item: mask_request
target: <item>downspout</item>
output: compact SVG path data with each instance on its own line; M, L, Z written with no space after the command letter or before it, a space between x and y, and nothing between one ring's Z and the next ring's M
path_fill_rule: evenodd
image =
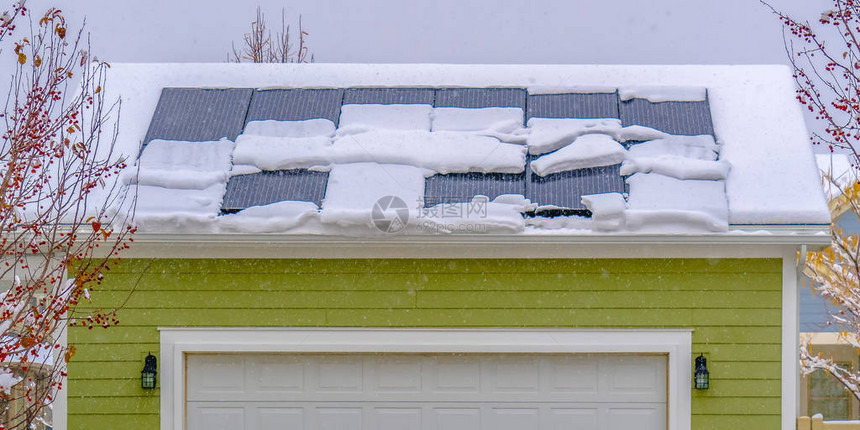
M800 287L802 289L802 284L803 270L805 266L805 260L807 255L808 249L806 244L802 244L800 248L800 253L797 260L796 269L796 287L795 291L796 301L795 299L796 306L793 311L796 317L794 329L798 347L800 346L799 329ZM801 405L801 385L800 368L799 347L795 352L795 372L798 376L795 380L795 392L796 410L798 413L802 410Z

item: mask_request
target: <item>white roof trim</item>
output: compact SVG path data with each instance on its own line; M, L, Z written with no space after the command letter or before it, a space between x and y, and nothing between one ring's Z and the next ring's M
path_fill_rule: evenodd
M831 237L822 230L817 233L793 231L784 232L695 235L610 235L598 234L575 236L541 235L402 236L366 238L325 236L218 234L192 234L180 235L136 234L132 248L123 253L123 258L232 258L255 259L282 258L309 259L344 258L615 258L782 258L787 252L794 254L802 244L814 249L829 245Z
M406 244L414 246L433 244L455 245L460 244L653 244L740 244L758 245L767 244L830 245L829 226L815 226L779 229L754 226L726 233L684 235L613 233L594 233L578 235L543 234L538 235L520 234L489 234L422 236L407 236L399 235L368 237L353 237L285 234L168 234L138 233L133 236L136 245L161 243L182 244L200 243L215 244L247 243L304 245L309 244L326 244L330 246L341 244Z

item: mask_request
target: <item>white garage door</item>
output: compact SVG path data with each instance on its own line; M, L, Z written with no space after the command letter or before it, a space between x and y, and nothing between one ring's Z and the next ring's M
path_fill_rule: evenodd
M541 355L505 354L381 354L223 355L187 355L187 417L189 430L335 430L513 430L570 429L585 430L642 429L666 429L666 355L581 355L563 354Z

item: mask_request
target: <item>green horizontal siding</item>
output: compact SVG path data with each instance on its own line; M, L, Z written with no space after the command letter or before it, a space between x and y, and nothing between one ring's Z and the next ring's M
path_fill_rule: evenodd
M778 428L780 411L781 307L781 260L775 259L459 260L128 260L112 271L91 302L77 309L79 314L113 307L131 297L120 312L120 325L109 329L72 327L68 339L79 348L69 367L69 429L113 428L136 429L158 428L159 390L145 391L139 387L139 375L146 353L159 354L159 326L484 327L693 328L693 352L707 354L712 377L711 390L692 393L693 429Z

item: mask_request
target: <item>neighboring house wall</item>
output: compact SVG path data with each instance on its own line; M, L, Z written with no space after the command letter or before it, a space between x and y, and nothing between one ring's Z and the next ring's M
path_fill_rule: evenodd
M812 290L812 283L810 279L805 276L802 276L799 294L800 312L799 317L800 333L829 332L837 332L841 330L838 326L826 324L831 320L830 316L831 312L835 307ZM848 211L843 213L834 221L834 226L842 231L843 235L856 235L860 234L860 218L852 211Z
M94 307L116 306L135 290L120 314L120 325L106 330L72 327L68 339L78 350L69 367L69 430L100 428L149 429L159 427L159 390L141 390L139 377L145 355L150 352L159 356L159 326L456 327L693 328L693 356L703 352L708 358L712 387L706 391L692 391L692 429L780 428L782 263L781 259L431 260L224 260L127 260L111 272L101 290L94 293Z
M821 413L827 420L857 420L860 416L860 403L853 394L845 389L844 385L823 370L818 370L801 378L800 406L799 415L804 416L810 416ZM822 333L815 336L811 341L811 353L831 358L839 365L854 371L858 370L858 356L854 348L840 340L837 333Z
M814 377L809 375L801 377L800 406L800 415L823 414L826 419L860 419L860 403L848 391L844 391L841 384L831 377L825 376L824 371L819 371ZM800 305L799 324L801 333L835 333L845 330L838 325L828 324L832 319L830 315L836 309L834 305L813 291L811 280L803 275L799 291L799 301ZM820 344L813 340L811 352L833 358L838 362L856 371L858 367L857 353L849 344L836 342ZM860 235L860 219L855 212L849 210L841 214L834 222L835 227L841 230L844 235Z
M812 290L811 282L807 277L803 276L799 288L799 300L800 308L799 321L801 333L830 332L839 332L839 327L835 325L828 325L830 319L830 313L833 306L826 300Z

